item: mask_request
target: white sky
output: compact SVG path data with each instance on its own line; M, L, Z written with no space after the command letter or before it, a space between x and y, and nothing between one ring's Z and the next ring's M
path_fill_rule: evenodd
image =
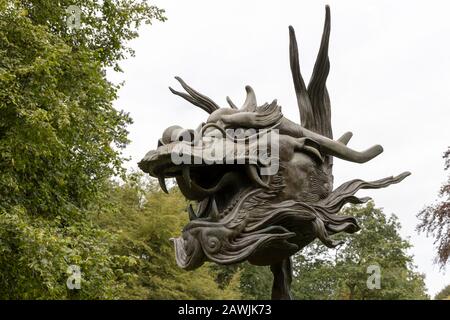
M384 153L372 161L362 165L336 160L334 166L335 186L354 178L373 180L400 173L407 170L413 174L400 184L380 190L361 191L358 195L371 195L378 207L384 208L385 212L398 214L402 225L402 235L409 238L414 246L411 252L420 271L426 274L426 284L432 296L450 282L450 274L441 272L433 263L435 251L431 240L415 232L417 211L435 200L439 188L445 180L442 155L450 143L450 1L357 1L260 1L157 0L152 2L165 10L169 21L141 29L140 38L129 44L136 50L137 56L122 63L124 74L108 74L114 82L127 81L115 106L130 113L135 123L129 127L131 142L124 154L133 158L129 165L134 168L147 151L156 147L157 140L166 127L175 124L194 129L208 114L169 92L168 87L181 88L173 77L178 75L195 88L215 100L219 105L226 106L225 98L228 94L238 106L245 98L244 86L248 84L254 87L259 104L277 98L285 115L292 120L298 121L297 105L290 72L288 54L288 25L294 25L299 46L301 69L305 82L309 79L320 42L324 18L325 2L331 5L330 74L328 84L332 106L332 121L335 138L347 130L355 134L349 146L361 150L378 143L384 147Z

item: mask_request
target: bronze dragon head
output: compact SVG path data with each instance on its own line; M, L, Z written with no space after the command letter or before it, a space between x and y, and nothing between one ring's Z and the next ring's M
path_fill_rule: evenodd
M290 271L289 257L317 238L330 248L339 244L330 237L337 232L353 233L359 230L358 224L353 217L340 215L339 211L347 203L362 203L368 199L355 197L355 193L361 188L382 188L405 178L409 173L370 182L351 180L333 190L332 162L334 157L357 163L365 163L383 152L382 146L375 145L364 151L356 151L347 146L352 135L349 131L334 141L331 126L330 101L326 85L330 65L328 55L328 47L330 31L330 11L327 5L324 29L321 44L310 81L306 87L300 71L297 45L294 29L289 26L290 46L290 64L301 120L299 124L284 117L277 101L258 105L254 91L250 86L246 86L247 98L240 109L227 97L228 107L222 108L209 98L193 89L180 78L176 77L187 93L169 90L210 114L196 130L172 126L166 129L159 140L157 149L148 152L138 165L141 169L152 176L158 178L162 189L166 191L165 178L175 178L180 189L186 198L193 201L194 205L187 208L190 221L184 228L180 237L174 239L176 261L180 267L190 270L198 267L206 261L211 261L221 264L234 264L247 260L254 265L271 265L276 278L277 266ZM277 297L286 297L289 293L280 293Z

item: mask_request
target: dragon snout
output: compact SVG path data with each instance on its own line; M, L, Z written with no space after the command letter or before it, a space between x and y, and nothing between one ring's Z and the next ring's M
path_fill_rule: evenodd
M188 230L187 232L183 232L183 236L176 238L169 239L174 243L175 249L175 255L178 266L184 269L189 270L193 270L201 266L206 260L201 244Z

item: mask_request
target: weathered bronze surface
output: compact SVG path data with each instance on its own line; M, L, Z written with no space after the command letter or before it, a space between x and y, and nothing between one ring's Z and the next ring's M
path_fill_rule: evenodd
M365 163L383 152L382 146L375 145L364 151L357 151L347 146L353 134L348 132L333 141L329 95L326 86L330 65L328 55L328 47L330 32L330 11L327 5L323 36L311 79L307 88L300 72L297 43L293 27L289 27L290 45L290 64L301 120L300 125L284 117L276 100L258 106L254 91L250 86L246 86L247 98L240 109L227 97L229 108L221 108L212 100L188 86L181 78L176 78L187 93L169 90L211 114L196 130L187 130L177 126L168 127L159 140L157 149L148 152L138 165L145 172L159 179L162 189L166 191L165 178L175 178L179 187L186 198L194 202L195 210L190 206L187 210L191 221L184 227L181 237L174 239L176 261L180 267L189 270L197 268L207 260L220 264L234 264L247 260L254 265L270 265L274 278L272 299L291 299L290 286L292 274L290 257L317 238L330 248L340 244L330 237L339 232L353 233L359 230L358 224L353 217L340 215L339 211L347 203L363 203L369 199L356 197L355 193L360 189L382 188L405 179L409 171L396 176L369 182L356 179L347 182L333 190L333 157L357 163ZM205 155L221 149L225 150L220 159L234 159L233 163L205 161ZM260 157L261 147L253 138L269 140L266 156ZM252 134L241 137L230 134L230 129L253 129ZM181 156L180 149L188 163L174 163L174 155ZM271 172L268 168L275 163L278 170Z

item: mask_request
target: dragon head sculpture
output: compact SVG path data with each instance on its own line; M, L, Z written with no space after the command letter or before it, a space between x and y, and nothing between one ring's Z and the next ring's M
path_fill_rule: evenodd
M246 86L247 98L240 109L227 97L228 107L221 108L214 101L190 87L181 78L175 77L187 93L169 90L207 112L210 116L194 130L173 126L166 129L158 141L157 149L148 152L138 165L141 169L152 176L158 178L162 189L166 191L165 178L174 178L185 197L195 203L187 208L190 221L184 228L180 237L174 239L176 261L180 267L189 270L197 268L207 260L222 264L233 264L247 260L254 265L271 265L275 276L273 298L289 298L290 266L289 257L317 238L330 248L339 244L330 237L337 232L353 233L359 230L358 224L353 217L338 215L340 209L347 203L362 203L368 199L355 197L355 193L362 188L382 188L402 180L408 173L371 182L352 180L333 190L332 157L358 163L367 162L383 151L381 146L376 145L364 151L357 151L346 146L353 134L346 132L338 140L333 140L331 124L330 105L326 82L329 71L328 47L330 31L330 11L327 5L323 36L311 79L307 88L300 72L296 38L293 28L289 26L290 44L290 63L301 120L300 125L284 117L277 101L258 105L254 91L250 86Z

